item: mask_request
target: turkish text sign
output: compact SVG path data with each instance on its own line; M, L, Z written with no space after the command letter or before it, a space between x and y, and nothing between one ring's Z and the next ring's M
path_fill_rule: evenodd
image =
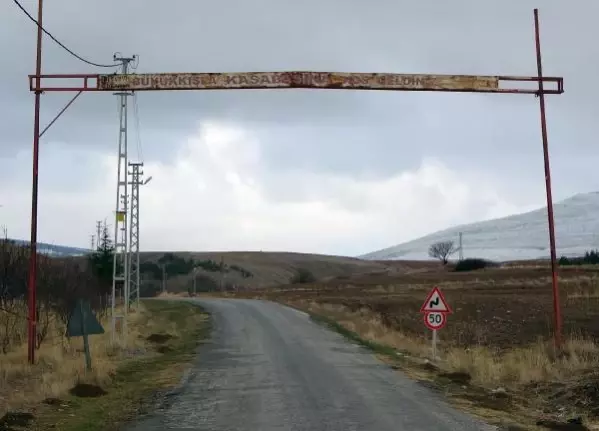
M270 89L301 88L383 90L424 91L496 91L499 87L499 80L498 76L408 74L376 73L312 72L254 72L232 73L163 73L153 74L99 75L97 85L99 90L128 90L132 91L155 90L204 90L227 89Z

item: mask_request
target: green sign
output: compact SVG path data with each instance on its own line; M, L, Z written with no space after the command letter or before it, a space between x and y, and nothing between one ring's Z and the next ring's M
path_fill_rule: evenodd
M92 312L89 301L78 300L67 325L67 335L70 337L79 336L83 337L86 368L90 372L92 368L91 361L91 355L89 346L88 335L104 334L104 330L100 323Z
M71 337L102 334L105 332L102 326L92 311L89 301L82 300L78 300L76 305L69 319L67 326L67 336Z

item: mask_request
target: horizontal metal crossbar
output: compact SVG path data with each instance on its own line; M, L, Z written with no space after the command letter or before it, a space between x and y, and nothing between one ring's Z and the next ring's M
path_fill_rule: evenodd
M563 77L488 76L468 75L443 75L367 73L317 72L299 72L253 72L231 73L175 73L111 75L87 74L75 74L29 75L30 91L54 92L75 91L99 91L106 92L129 91L200 90L267 89L333 89L356 90L396 91L480 92L487 93L539 94L539 81L543 81L543 94L563 94ZM520 84L514 87L505 86L509 84Z

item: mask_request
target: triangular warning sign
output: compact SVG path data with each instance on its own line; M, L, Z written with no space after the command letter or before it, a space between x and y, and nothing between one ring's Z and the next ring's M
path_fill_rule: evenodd
M71 337L89 335L103 334L104 330L101 324L92 311L89 301L83 300L78 300L74 309L69 319L67 326L67 336Z
M434 287L428 295L419 312L432 312L451 313L452 311L447 302L445 298L438 287Z

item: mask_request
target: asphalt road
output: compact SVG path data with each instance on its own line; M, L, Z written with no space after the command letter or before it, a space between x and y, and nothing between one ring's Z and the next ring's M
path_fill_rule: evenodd
M201 347L197 362L180 390L159 410L131 425L129 431L175 430L228 431L443 431L495 430L455 410L442 401L440 397L380 362L370 352L347 341L341 336L313 322L304 313L273 303L260 301L211 299L199 301L213 314L214 330L211 341Z

